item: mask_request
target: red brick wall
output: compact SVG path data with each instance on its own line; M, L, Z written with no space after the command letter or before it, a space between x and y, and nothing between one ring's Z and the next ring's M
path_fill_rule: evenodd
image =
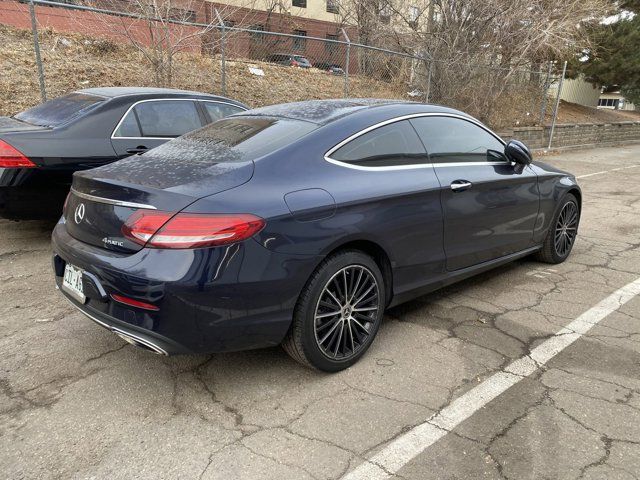
M229 57L262 59L272 53L293 53L306 56L312 63L324 62L338 64L344 68L346 61L346 47L339 44L329 45L325 42L308 38L301 46L291 38L274 36L266 34L261 37L241 32L230 33L228 45ZM234 26L238 27L254 29L259 26L264 28L265 32L274 32L292 34L297 30L305 31L307 37L316 37L322 39L326 39L328 35L337 36L337 40L345 41L339 25L335 23L306 18L242 8L233 8L219 4L207 2L207 7L204 12L206 22L212 22L215 17L214 8L217 8L223 17ZM219 52L219 32L212 33L208 38L214 45L213 51ZM358 67L357 56L354 48L351 53L350 66L350 71L355 72ZM345 29L353 42L357 41L355 30L348 27Z
M58 7L35 6L36 16L39 28L48 28L58 32L80 33L93 36L98 36L117 41L125 41L124 26L130 27L128 32L139 42L149 45L150 41L150 32L148 26L142 21L124 17L120 17ZM31 29L31 22L28 4L21 3L11 0L0 0L0 23L24 29ZM175 25L170 25L175 33L181 35L198 30L194 27ZM201 47L198 41L184 49L198 51Z
M70 9L59 7L35 6L39 28L47 28L59 32L70 32L103 37L116 41L125 42L125 25L130 35L143 44L149 45L151 41L149 28L144 21L129 18ZM265 30L292 34L296 30L305 30L308 37L327 38L327 35L338 35L338 40L345 40L338 25L334 23L279 14L245 9L234 9L201 0L185 0L185 8L196 11L196 20L201 23L215 22L214 7L218 7L224 17L238 27L250 28L260 24ZM272 53L295 53L307 56L312 63L323 62L339 64L344 67L346 59L346 48L342 45L329 46L324 42L309 39L297 48L291 38L265 35L260 39L247 33L234 33L229 36L227 47L228 57L261 59ZM26 29L31 28L28 4L12 0L0 0L0 23ZM184 50L197 51L203 50L219 52L219 33L212 32L203 39L196 37ZM199 28L172 24L171 28L180 36L197 30ZM121 0L122 5L119 9L117 0L104 0L104 8L126 10L127 0ZM355 73L358 67L356 51L351 51L350 71ZM349 30L348 33L352 41L357 41L355 31Z

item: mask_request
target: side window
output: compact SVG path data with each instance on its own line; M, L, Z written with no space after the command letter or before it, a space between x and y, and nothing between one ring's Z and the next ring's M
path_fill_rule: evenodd
M490 151L504 152L504 146L498 139L482 128L468 121L456 118L434 116L415 118L410 120L418 133L428 152L432 163L448 163L496 161L497 157L488 153Z
M427 158L425 150L412 126L405 120L386 125L375 129L354 139L331 154L332 159L356 165L372 167L412 165L414 164L425 163Z
M213 122L236 113L243 111L244 109L233 105L222 103L204 101L200 103L204 106L204 107L212 121Z
M132 108L126 115L120 124L115 131L113 135L115 137L141 137L141 134L138 122L135 113Z
M163 100L161 101L152 101L140 103L134 107L144 137L176 137L199 128L202 126L195 105L193 101L173 100Z

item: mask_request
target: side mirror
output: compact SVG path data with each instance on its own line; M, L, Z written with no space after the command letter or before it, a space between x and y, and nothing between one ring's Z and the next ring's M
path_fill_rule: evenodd
M527 146L523 143L517 140L510 140L505 147L504 152L507 158L511 161L521 165L527 165L531 163L533 159L531 154Z

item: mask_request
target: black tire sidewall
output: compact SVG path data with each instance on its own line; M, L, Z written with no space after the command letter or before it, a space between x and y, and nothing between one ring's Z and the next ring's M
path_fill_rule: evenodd
M375 338L381 324L386 304L384 279L379 268L373 259L366 254L354 251L347 251L331 257L322 265L305 289L309 289L309 295L302 295L303 300L296 310L296 316L303 316L296 319L300 322L302 329L301 333L302 347L306 358L314 367L326 372L335 372L351 366L365 354ZM365 344L356 355L346 360L334 360L327 357L321 350L316 341L314 327L314 321L315 309L319 298L326 284L336 272L351 265L357 265L365 267L373 274L378 284L380 301L377 315L378 321L374 324L370 334Z

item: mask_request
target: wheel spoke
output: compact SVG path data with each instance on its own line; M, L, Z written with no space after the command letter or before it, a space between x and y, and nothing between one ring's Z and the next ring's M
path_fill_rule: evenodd
M340 302L336 296L331 292L328 287L325 290L328 295L335 301L336 305L340 307L342 306L342 302Z
M316 319L320 319L329 317L339 315L343 312L340 311L333 311L335 312L331 312L320 314L315 316Z
M374 311L378 309L377 305L373 307L359 308L353 308L353 312L373 311Z
M322 307L328 309L332 309L341 308L341 305L336 303L337 302L333 301L330 302L326 300L333 300L330 298L324 297L320 299L319 303L319 307Z
M339 351L343 335L344 327L344 322L340 322L340 328L337 341L336 342L334 348L334 358L337 358L338 352Z
M344 295L345 303L348 302L349 296L349 291L347 283L347 276L346 269L345 269L342 271L343 275L344 291Z
M351 347L351 351L352 353L355 352L355 345L352 327L351 326L351 321L349 320L348 319L347 323L350 340Z
M327 339L336 329L340 322L341 321L335 321L333 326L325 335L319 342L320 345L324 344L324 343Z
M359 269L358 276L352 289L350 297L348 299L348 303L350 303L353 299L358 290L359 286L360 286L360 282L362 278L364 270L363 269Z
M353 303L354 306L358 306L366 296L367 295L372 291L375 286L375 284L373 284L354 302Z

